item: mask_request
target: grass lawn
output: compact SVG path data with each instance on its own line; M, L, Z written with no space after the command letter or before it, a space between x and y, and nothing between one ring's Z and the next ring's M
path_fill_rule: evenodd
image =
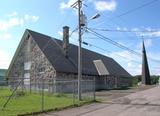
M10 95L11 95L11 91L8 89L4 88L0 88L0 116L15 116L19 114L21 114L35 112L41 111L41 100L42 98L40 94L32 93L31 94L26 92L25 95L19 96L15 97L17 96L12 97L12 98L9 102L4 110L2 110L2 107L7 100ZM59 108L61 108L73 105L73 103L77 104L86 102L88 101L84 101L78 102L77 99L74 103L73 98L69 97L68 97L65 95L50 95L45 93L44 100L44 110Z

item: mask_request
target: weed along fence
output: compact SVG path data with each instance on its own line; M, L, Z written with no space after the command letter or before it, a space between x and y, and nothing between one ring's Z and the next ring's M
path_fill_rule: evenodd
M66 107L71 107L79 105L95 100L95 84L94 79L92 80L82 80L81 83L81 94L82 100L78 102L78 94L77 96L78 90L78 81L76 80L57 80L40 78L35 80L31 80L28 78L20 78L16 77L6 81L4 80L0 82L0 115L5 116L13 116L25 114L29 114L53 110L62 109Z

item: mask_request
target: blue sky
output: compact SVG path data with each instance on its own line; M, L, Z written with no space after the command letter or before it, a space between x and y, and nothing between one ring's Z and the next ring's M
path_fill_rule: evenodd
M144 30L149 32L113 32L109 32L95 31L127 47L137 52L141 53L142 35L143 35L144 40L146 47L147 54L152 60L148 59L151 74L156 74L160 75L160 48L159 46L160 40L160 22L159 24L160 14L158 13L160 10L160 1L156 0L84 0L83 3L87 6L83 6L83 10L86 15L88 19L98 12L101 16L97 19L88 21L87 27L90 28L102 29L119 30L128 31L126 30L136 31L140 31ZM62 40L62 27L66 25L70 26L70 31L73 31L77 26L77 14L76 10L70 7L76 0L41 0L1 0L0 3L0 41L0 68L8 68L8 67L13 56L24 32L26 28L49 35L57 38ZM134 55L128 51L117 47L98 38L86 31L83 35L83 41L84 41L92 45L88 46L82 45L86 48L100 53L109 56L113 58L120 64L130 73L134 75L141 73L141 57ZM142 8L140 8L118 18L118 16L130 10L152 1L153 3ZM77 44L77 33L73 33L70 39L71 43ZM153 60L157 60L159 61L158 63ZM157 32L151 32L149 31L156 31ZM100 47L101 49L95 48Z

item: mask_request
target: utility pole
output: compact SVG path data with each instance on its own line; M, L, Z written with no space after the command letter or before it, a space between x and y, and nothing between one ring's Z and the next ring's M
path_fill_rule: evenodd
M81 0L78 0L78 33L79 37L78 35L79 42L78 53L78 100L81 100L81 84L82 70L82 63L81 60L82 62L81 55L81 44L82 40L81 35L81 9L82 5L81 7L82 4Z
M81 86L82 72L82 50L81 46L82 42L82 29L84 29L86 27L87 23L87 18L83 12L82 9L82 0L78 0L72 5L70 6L77 9L78 9L78 37L79 42L78 51L78 100L81 100ZM91 18L91 19L95 19L99 17L100 15L101 14L96 14L96 15ZM77 7L78 4L78 8Z

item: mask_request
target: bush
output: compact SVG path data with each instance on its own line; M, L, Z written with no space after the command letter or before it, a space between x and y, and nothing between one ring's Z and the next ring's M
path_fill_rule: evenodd
M133 77L132 82L132 86L137 86L137 85L139 82L138 77Z
M137 75L133 77L132 86L136 86L139 82L141 82L142 75L141 77L141 75ZM159 83L159 76L155 75L152 75L150 76L151 80L151 84L153 85Z
M155 84L159 83L159 76L151 76L151 84Z

